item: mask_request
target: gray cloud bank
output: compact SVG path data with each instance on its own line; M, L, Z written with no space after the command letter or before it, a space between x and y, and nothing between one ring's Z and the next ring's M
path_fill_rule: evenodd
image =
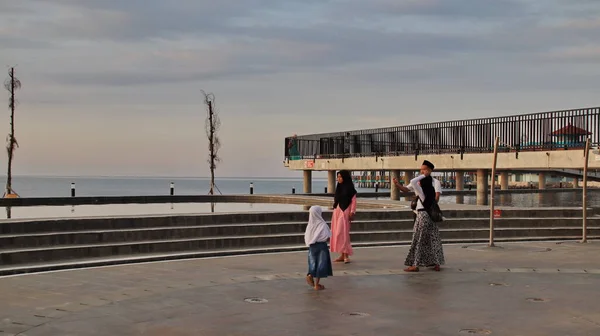
M300 71L311 71L353 73L375 81L380 76L385 81L395 74L407 80L445 79L484 76L497 78L498 83L510 82L509 74L526 82L549 77L549 71L559 78L567 79L581 73L581 63L590 65L583 78L598 76L598 71L590 67L600 60L600 3L595 1L471 0L331 0L327 1L271 0L227 0L213 1L181 0L174 2L158 0L21 0L20 2L0 2L0 47L8 52L1 59L10 62L32 61L46 57L48 62L36 62L37 72L51 80L65 85L132 86L225 79Z

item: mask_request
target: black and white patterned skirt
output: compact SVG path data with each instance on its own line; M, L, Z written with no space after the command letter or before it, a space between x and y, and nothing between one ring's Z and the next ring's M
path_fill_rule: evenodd
M432 220L426 211L417 211L416 220L415 218L413 238L410 249L407 257L405 261L405 266L415 266L419 267L426 266L443 265L445 262L442 244L438 227Z

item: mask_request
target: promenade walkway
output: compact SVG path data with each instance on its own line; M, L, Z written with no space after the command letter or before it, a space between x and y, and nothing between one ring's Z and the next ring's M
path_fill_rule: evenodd
M95 335L337 335L528 335L600 335L600 243L579 244L574 242L554 243L502 244L500 248L490 249L481 245L464 245L444 246L448 265L439 273L428 270L412 274L401 272L407 247L357 249L352 264L335 266L334 277L323 280L326 290L317 293L304 282L306 253L261 255L154 263L69 271L0 278L0 335L76 335L80 336Z

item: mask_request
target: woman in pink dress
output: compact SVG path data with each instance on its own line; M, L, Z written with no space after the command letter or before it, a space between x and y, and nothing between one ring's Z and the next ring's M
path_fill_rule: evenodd
M356 198L357 192L353 184L350 172L343 170L337 173L337 185L335 193L331 226L332 234L330 241L330 246L331 252L336 252L341 254L339 258L334 261L339 262L350 263L349 257L353 254L350 238L350 225L356 211Z

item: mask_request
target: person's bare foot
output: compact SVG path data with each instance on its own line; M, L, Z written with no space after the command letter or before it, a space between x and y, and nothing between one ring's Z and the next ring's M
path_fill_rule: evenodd
M344 263L347 264L351 262L349 258L344 258Z
M341 256L340 257L334 260L334 262L344 262L344 258L345 257Z
M419 272L419 268L415 266L411 266L409 267L404 269L405 272Z
M324 290L325 288L326 287L320 284L318 284L314 286L314 289L318 291L320 290Z
M309 286L314 287L315 285L314 280L312 276L313 275L307 274L306 279L307 283Z

